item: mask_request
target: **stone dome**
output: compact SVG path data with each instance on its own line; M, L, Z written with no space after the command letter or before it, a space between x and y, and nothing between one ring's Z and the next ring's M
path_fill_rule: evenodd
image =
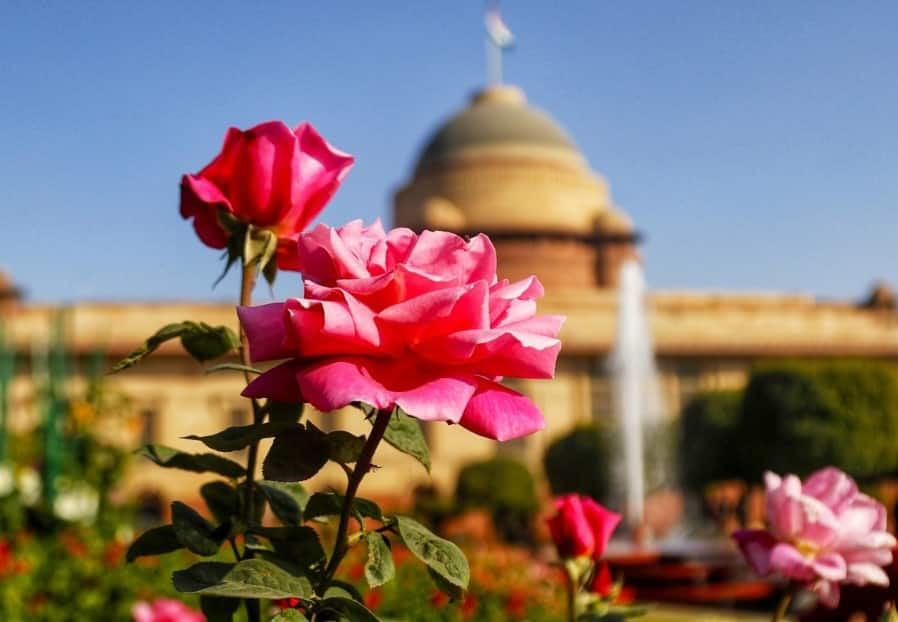
M429 139L419 157L418 167L424 167L456 156L467 149L498 144L539 146L564 150L577 155L578 150L567 132L545 113L526 104L526 98L521 90L512 86L497 86L477 93L472 100L472 104L443 124Z
M565 130L545 113L529 105L522 90L509 85L490 86L474 95L468 106L444 122L427 140L415 166L411 180L395 193L395 225L418 229L445 229L466 233L483 231L492 234L545 234L580 237L594 237L600 215L611 206L607 184L588 165Z

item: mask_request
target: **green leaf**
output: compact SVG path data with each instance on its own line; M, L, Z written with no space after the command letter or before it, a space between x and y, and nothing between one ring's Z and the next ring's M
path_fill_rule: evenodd
M275 437L272 445L263 462L263 474L265 479L286 482L302 481L311 478L326 464L329 456L329 447L327 436L309 422L307 426L297 425L280 431Z
M235 426L214 434L205 436L190 435L183 438L190 440L196 440L203 443L208 447L217 451L228 452L240 450L263 438L274 437L285 428L282 424L265 423L260 425Z
M202 496L207 506L212 514L218 522L225 522L239 512L239 499L236 490L227 483L220 481L205 483L200 490Z
M354 600L340 597L323 598L318 604L316 608L316 613L327 612L334 613L351 622L380 622L379 618L362 604Z
M201 322L195 325L181 336L181 343L185 350L197 361L203 362L220 357L239 347L240 343L238 337L231 328L224 326L213 327Z
M329 458L336 462L345 463L353 463L357 461L363 451L367 438L363 435L356 436L346 431L339 430L330 433L326 436L329 447Z
M312 520L320 517L341 515L344 497L336 493L329 492L327 493L316 493L311 496L304 510L304 520ZM352 511L361 521L361 517L373 518L381 522L384 521L383 513L377 504L370 500L359 497L354 497L352 507Z
M207 622L231 622L233 617L242 602L237 599L205 595L200 598L201 609L206 618Z
M454 543L438 537L421 524L407 517L397 516L396 521L398 532L410 551L430 568L435 573L454 586L466 591L470 578L470 572L468 563L463 553Z
M262 270L263 275L270 288L272 287L276 279L278 271L276 256L270 259L264 266Z
M153 556L172 552L184 548L177 537L174 529L172 525L165 525L148 530L140 535L130 546L126 555L127 562L132 562L139 557L146 556Z
M298 609L285 609L272 618L271 622L308 622L308 620Z
M370 587L378 587L392 580L395 574L395 568L391 550L385 537L379 533L370 531L365 534L368 551L367 561L365 565L365 577Z
M459 601L463 599L465 595L465 590L458 586L451 583L438 574L431 568L427 566L427 574L439 590L448 596L452 601Z
M179 592L237 598L274 599L291 598L309 598L312 594L312 586L307 578L300 576L292 576L271 562L260 559L248 559L235 564L216 562L200 562L185 570L173 572L173 580L175 587Z
M362 602L363 598L358 589L350 583L336 579L331 580L331 587L325 592L324 597L332 596L333 595L340 596L342 591L352 599Z
M221 356L238 347L239 341L236 334L230 328L223 326L213 327L204 323L186 322L169 324L160 329L140 346L119 362L109 372L113 374L119 372L136 364L156 350L162 343L175 338L180 338L183 346L193 357L201 362Z
M262 370L249 366L233 363L222 363L206 369L205 372L207 375L224 371L233 371L246 372L258 375L263 373Z
M303 510L310 497L301 484L263 480L258 480L256 484L267 500L274 514L285 524L292 525L302 523Z
M182 546L199 555L207 556L216 554L223 539L217 535L215 527L190 507L176 500L171 506L173 526L176 537Z
M244 476L246 472L243 466L231 460L211 453L199 454L188 454L163 445L147 445L138 450L138 454L146 457L162 467L179 469L194 472L213 472L233 479Z
M316 531L308 527L300 526L292 526L288 527L255 527L251 531L266 538L274 545L275 551L288 561L302 568L315 569L323 566L326 556Z
M293 424L298 422L302 415L304 403L295 403L279 402L269 399L266 403L265 410L268 415L271 422L287 424Z
M274 256L277 249L277 237L275 233L269 229L262 228L250 225L247 230L246 236L244 240L243 260L244 266L257 265L257 270L267 265Z
M429 452L423 431L418 420L408 415L396 406L384 435L384 440L398 450L413 457L421 463L429 473L431 466ZM374 419L369 419L372 423Z

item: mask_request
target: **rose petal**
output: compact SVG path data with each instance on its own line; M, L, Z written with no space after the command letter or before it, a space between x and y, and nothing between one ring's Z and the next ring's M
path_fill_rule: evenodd
M468 403L460 423L464 427L479 435L501 441L522 437L540 430L545 426L545 420L535 405L526 397L499 384L481 379L475 393Z
M733 533L732 537L736 540L746 560L755 572L761 576L766 576L771 572L770 559L771 552L776 543L775 539L769 532L762 530L740 530Z
M838 513L852 502L858 493L857 486L853 480L843 472L833 467L828 467L817 471L808 477L803 485L803 493L818 499L829 507L833 512Z
M278 402L296 403L305 401L297 381L297 373L300 368L300 363L294 360L290 360L267 371L252 380L244 389L241 394L245 397L254 398L270 398Z
M770 569L781 574L786 577L800 581L811 581L816 575L812 562L801 554L795 547L789 544L779 543L772 548L770 555Z

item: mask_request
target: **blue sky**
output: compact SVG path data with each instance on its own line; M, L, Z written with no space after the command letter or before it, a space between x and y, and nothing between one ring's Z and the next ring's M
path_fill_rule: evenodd
M228 125L246 127L266 119L311 120L333 144L356 155L356 166L322 218L333 225L355 217L389 217L390 192L406 177L423 139L438 121L458 108L484 79L482 2L12 2L0 3L0 265L25 287L31 300L229 298L237 284L232 278L211 289L220 268L217 253L202 246L176 212L179 175L199 169L216 153ZM876 278L898 282L898 5L889 1L629 2L505 0L502 10L519 43L505 59L506 79L525 88L531 102L547 110L571 132L593 167L609 179L614 197L646 235L644 251L650 284L662 288L808 292L827 297L858 298ZM283 274L275 295L296 294L296 281Z

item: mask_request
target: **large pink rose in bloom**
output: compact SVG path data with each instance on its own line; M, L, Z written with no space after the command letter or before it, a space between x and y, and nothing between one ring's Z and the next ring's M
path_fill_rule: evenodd
M358 220L336 229L321 225L298 238L298 261L305 279L305 298L238 310L254 361L290 359L255 379L243 393L251 397L269 397L282 401L305 401L326 412L360 400L381 410L397 406L418 419L456 423L483 436L503 440L527 435L545 426L540 412L527 398L500 384L501 377L552 378L561 343L555 338L564 318L553 316L536 316L536 300L544 291L535 277L514 283L496 279L496 252L488 237L479 234L468 241L452 233L425 231L419 235L403 227L385 233L379 222L367 228Z
M229 234L219 221L220 210L224 210L241 222L272 230L278 238L278 267L296 271L296 238L322 210L352 166L354 158L330 146L309 123L302 123L292 130L281 121L269 121L245 131L229 128L220 154L196 175L184 175L182 179L180 212L184 219L193 218L195 230L202 242L213 248L222 249L227 246Z
M135 604L132 612L134 622L207 622L204 615L191 609L180 601L168 599L158 599L152 603L140 602Z
M757 573L764 576L775 572L801 583L818 594L823 604L834 608L838 603L841 583L887 585L890 581L881 567L890 563L896 540L886 529L886 512L882 504L859 492L854 480L839 470L831 467L815 472L803 483L794 475L779 476L768 472L765 476L769 530L742 530L733 534L748 562Z
M607 509L589 497L575 494L569 494L555 499L556 516L547 520L551 535L561 558L588 557L598 560L603 556L609 540L621 519L621 515Z

